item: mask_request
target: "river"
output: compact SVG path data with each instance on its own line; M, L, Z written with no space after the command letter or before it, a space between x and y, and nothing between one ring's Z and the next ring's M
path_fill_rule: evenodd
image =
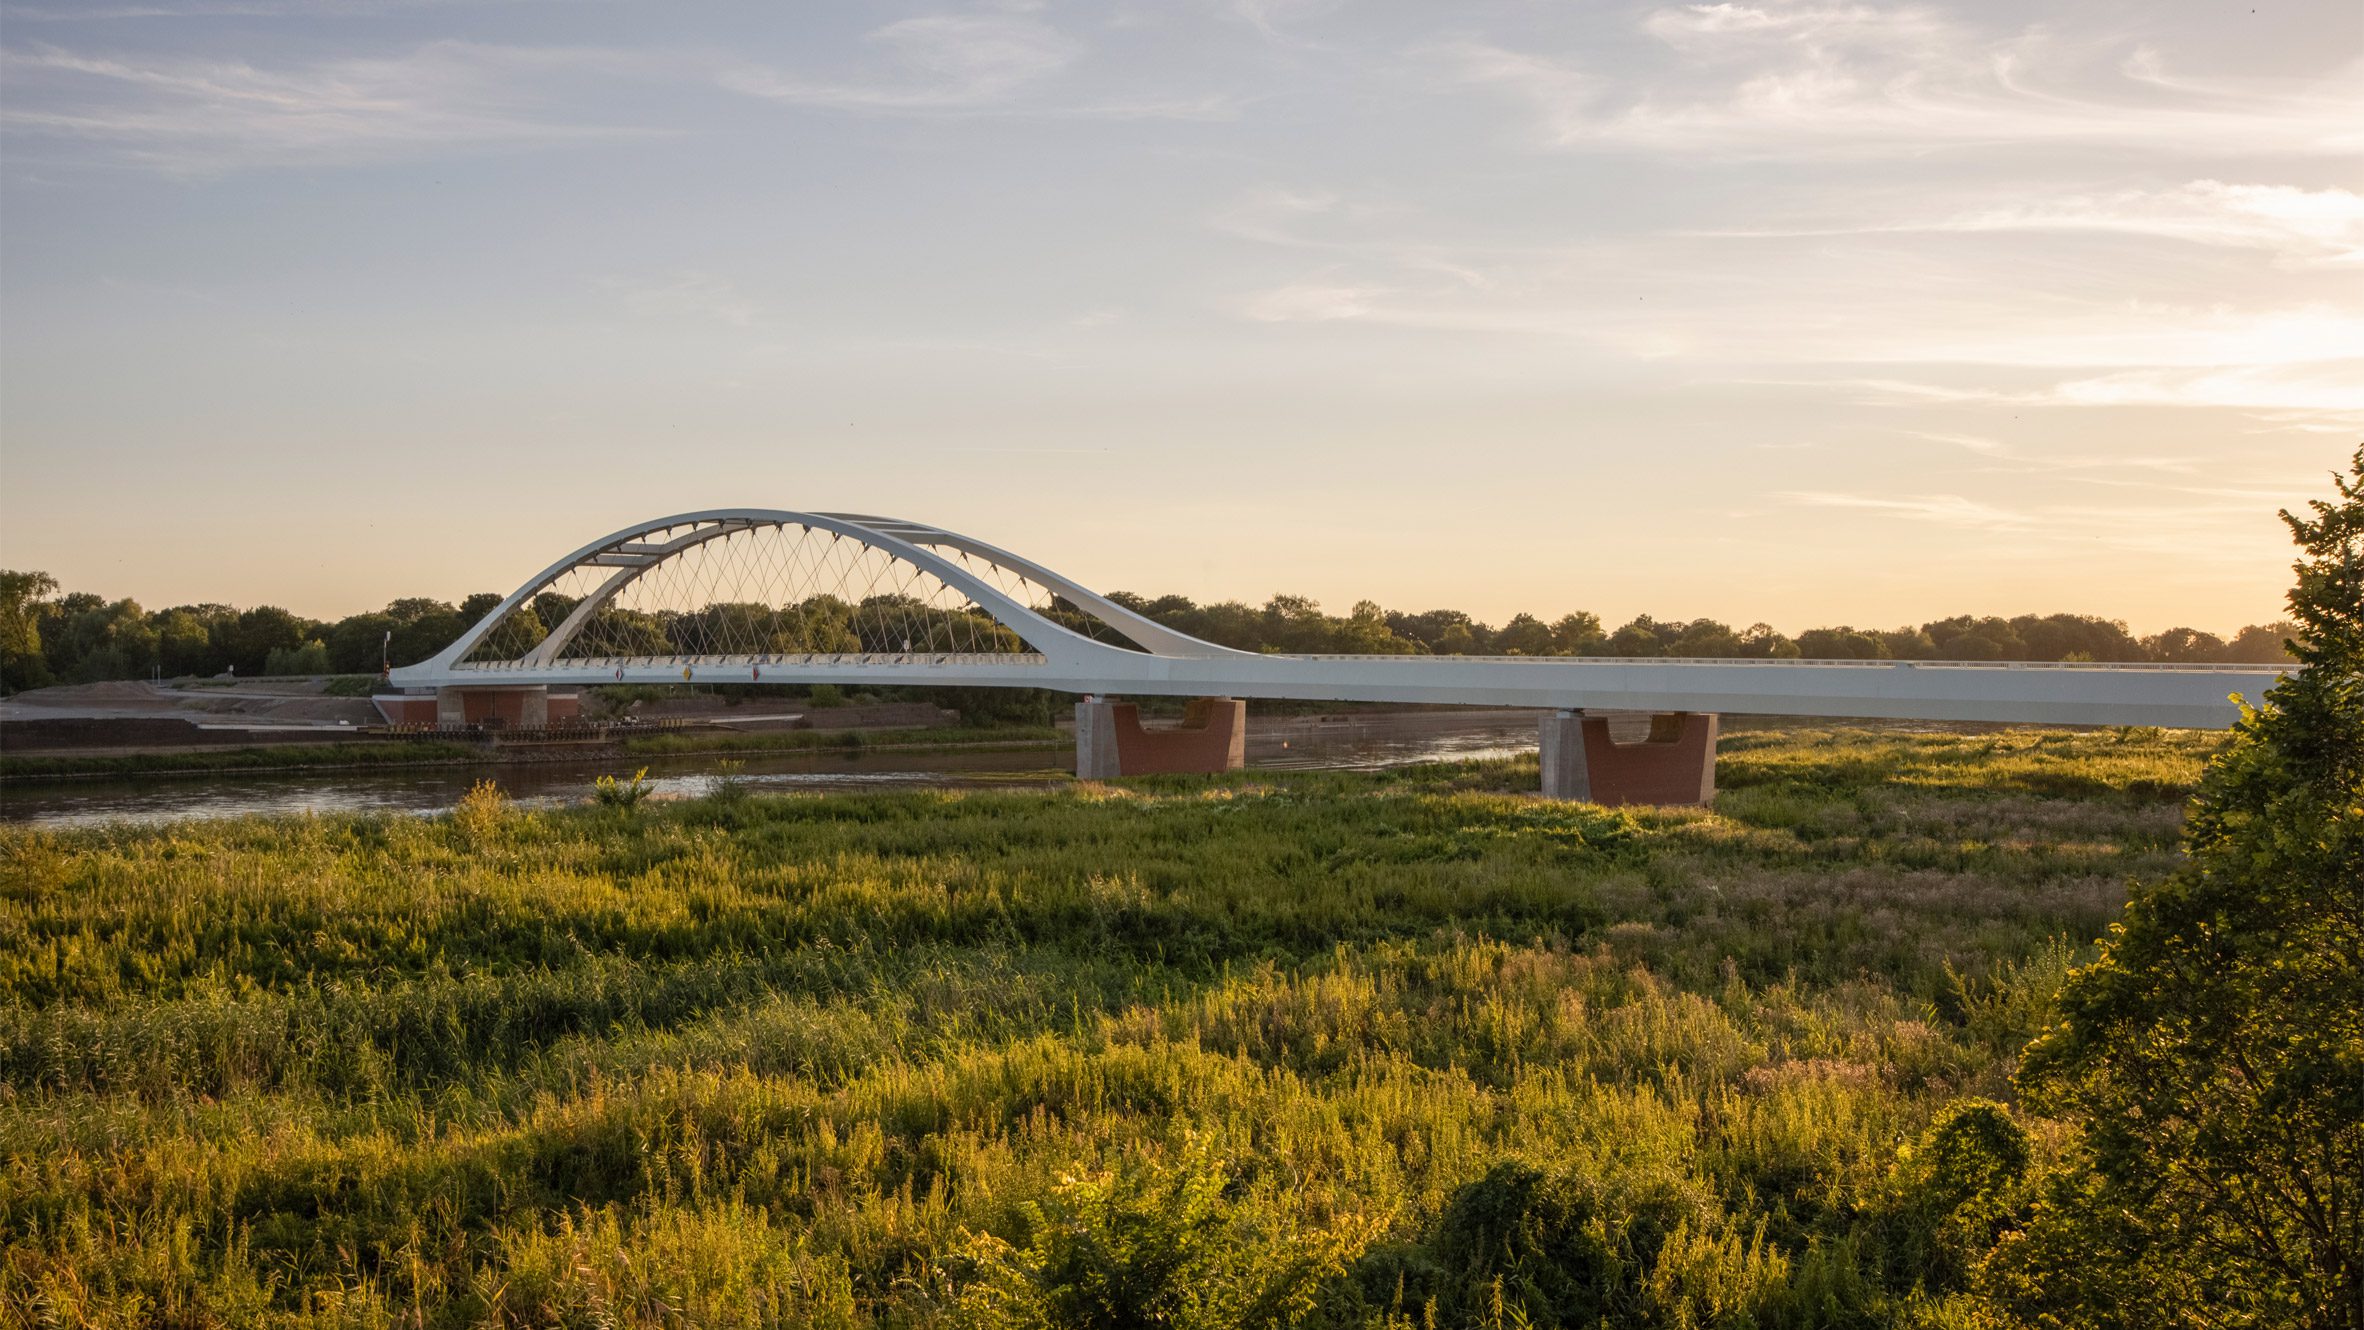
M0 822L56 829L119 823L149 824L261 814L437 813L447 810L476 782L489 777L521 803L551 805L584 801L597 776L630 774L642 761L618 757L586 762L529 763L494 767L418 767L390 770L325 770L276 774L206 773L131 780L85 780L0 783ZM1505 756L1535 748L1536 730L1532 712L1361 713L1255 721L1249 730L1248 765L1253 769L1377 769L1419 762ZM864 789L1024 784L1030 774L1047 784L1074 770L1071 750L1045 748L1028 751L809 752L746 756L738 777L757 790L855 791ZM695 796L710 790L718 777L718 755L647 759L649 782L659 796ZM892 743L892 732L875 732L873 742Z

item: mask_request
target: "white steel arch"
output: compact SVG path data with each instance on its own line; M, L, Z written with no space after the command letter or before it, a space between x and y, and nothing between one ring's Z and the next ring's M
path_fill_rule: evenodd
M2153 665L1954 662L1617 659L1548 657L1288 656L1240 652L1187 636L1130 611L1074 580L978 539L927 525L871 515L727 507L680 514L622 529L583 546L536 574L433 659L390 672L390 683L409 688L704 681L1034 687L1078 693L1248 697L1636 711L2220 728L2238 717L2234 693L2256 700L2285 670L2271 665ZM848 540L948 587L1021 641L1026 650L743 650L569 657L586 626L637 583L716 541L790 527ZM612 569L545 638L513 659L472 659L512 614L562 577L588 575ZM1084 623L1126 638L1139 651L1097 640L1015 597L978 567L1056 596Z

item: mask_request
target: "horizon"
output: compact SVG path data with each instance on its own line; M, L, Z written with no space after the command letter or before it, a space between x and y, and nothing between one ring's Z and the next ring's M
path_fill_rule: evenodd
M410 595L502 594L560 553L626 522L715 504L890 512L977 534L1104 591L1464 610L1484 622L1582 611L1807 628L2052 612L2221 633L2280 620L2292 551L2276 510L2316 499L2364 429L2363 11L2322 0L2232 10L1761 2L1548 10L1248 0L1192 6L972 4L669 13L635 7L170 1L126 7L2 3L0 331L0 564L150 608L214 601L333 619Z
M1414 605L1379 602L1384 613L1412 616L1439 611L1461 611L1480 624L1497 630L1517 615L1528 614L1548 625L1571 613L1593 613L1607 632L1645 616L1662 623L1687 623L1705 619L1724 623L1738 632L1764 622L1787 637L1818 629L1847 628L1869 631L1915 630L1958 617L2014 619L2022 617L2070 616L2119 624L2138 640L2183 627L2212 633L2228 641L2247 627L2273 627L2289 622L2286 606L2267 617L2236 624L2184 622L2143 624L2103 612L2074 609L1955 610L1944 613L1922 613L1897 621L1846 620L1789 624L1758 618L1723 618L1712 615L1663 614L1646 607L1628 614L1610 615L1579 605L1546 610L1528 607L1491 617L1455 604ZM329 626L345 618L384 611L392 602L318 612L268 601L247 602L213 599L154 601L135 595L116 595L105 589L63 584L51 599L82 592L100 595L110 604L128 599L149 613L213 604L239 611L268 607L284 610L308 622ZM1170 595L1184 595L1200 608L1233 603L1260 611L1275 599L1298 594L1283 590L1254 595L1194 596L1166 589L1094 588L1105 596L1137 596L1151 602ZM484 587L451 595L413 593L391 599L424 598L455 608L472 596L506 597L517 588L504 591ZM1357 596L1337 603L1311 597L1319 611L1332 616L1348 616L1356 602L1378 598ZM37 569L5 569L18 572L43 572Z

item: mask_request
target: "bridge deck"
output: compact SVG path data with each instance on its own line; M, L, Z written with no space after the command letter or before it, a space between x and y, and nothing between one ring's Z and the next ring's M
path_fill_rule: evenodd
M879 654L605 658L555 662L458 665L434 672L398 671L396 683L459 686L471 684L738 683L1037 687L1073 693L1239 697L1611 710L1687 711L1864 718L2222 728L2238 716L2232 693L2254 701L2282 675L2279 666L2240 665L1883 661L1814 661L1394 656L1226 656L1187 659L1124 651L1096 658L1082 671L1034 654Z

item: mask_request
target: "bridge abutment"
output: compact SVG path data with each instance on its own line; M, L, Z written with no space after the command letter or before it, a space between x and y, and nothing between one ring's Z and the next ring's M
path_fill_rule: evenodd
M1608 718L1563 710L1543 715L1540 732L1541 786L1545 798L1619 805L1706 805L1713 801L1718 716L1708 713L1663 713L1652 715L1647 739L1621 744L1611 737Z
M1077 775L1084 780L1173 773L1209 774L1238 770L1244 766L1246 723L1244 699L1199 697L1189 703L1181 726L1150 731L1142 726L1137 705L1087 697L1076 704Z

